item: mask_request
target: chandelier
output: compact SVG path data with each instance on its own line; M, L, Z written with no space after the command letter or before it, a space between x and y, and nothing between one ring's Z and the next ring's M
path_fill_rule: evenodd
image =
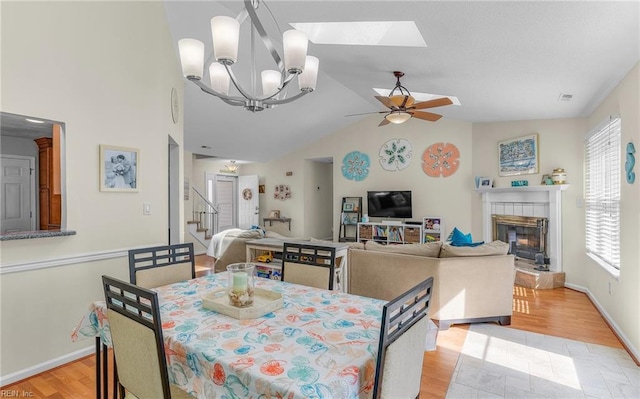
M256 11L261 4L268 8L265 3L258 0L244 0L244 8L236 18L218 16L211 18L211 27L213 42L213 55L216 60L211 62L208 70L210 81L210 87L203 83L204 57L204 45L201 41L190 38L180 39L178 44L183 73L186 78L201 88L204 92L216 96L229 105L241 106L250 111L254 112L291 102L314 90L316 85L319 61L316 57L307 55L308 39L304 32L296 30L289 30L283 33L283 58L277 51L272 41L267 35L263 25L259 19ZM251 88L249 92L243 88L234 74L231 67L237 60L240 25L245 21L248 16L251 27ZM277 66L278 70L265 70L261 72L262 94L257 96L255 62L255 37L257 33ZM285 89L297 75L300 92L287 98ZM230 81L241 96L229 94Z

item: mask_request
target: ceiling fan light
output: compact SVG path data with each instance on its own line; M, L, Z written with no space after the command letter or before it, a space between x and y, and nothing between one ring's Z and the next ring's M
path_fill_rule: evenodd
M226 16L216 16L211 19L211 28L215 60L221 63L229 65L235 63L237 60L240 24L236 19Z
M204 45L201 41L189 38L179 40L178 45L183 74L187 78L192 78L201 79L203 75L204 61Z
M296 30L289 30L283 33L284 62L285 70L292 74L299 74L304 70L308 46L308 40L306 35L304 32Z
M319 58L312 56L306 56L306 60L304 70L298 77L298 81L299 87L301 91L312 91L316 89L317 78L319 66Z
M280 72L275 70L265 70L261 72L262 90L263 96L267 97L271 96L277 92L280 85L282 76Z
M390 113L385 116L385 119L392 123L396 124L400 124L405 122L413 116L410 113L402 111L395 111Z
M227 72L225 67L221 64L213 61L209 68L209 72L211 84L211 88L223 94L228 95L229 91L230 78Z

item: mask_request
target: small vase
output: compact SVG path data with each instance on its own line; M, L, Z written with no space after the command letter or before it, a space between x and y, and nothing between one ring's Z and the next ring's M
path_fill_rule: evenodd
M555 168L557 169L554 169L551 175L551 178L553 182L553 184L565 184L567 175L564 169L560 168Z
M255 288L254 273L254 264L248 263L235 263L227 266L227 270L229 275L229 280L227 289L230 305L241 308L251 306L253 303L253 297Z

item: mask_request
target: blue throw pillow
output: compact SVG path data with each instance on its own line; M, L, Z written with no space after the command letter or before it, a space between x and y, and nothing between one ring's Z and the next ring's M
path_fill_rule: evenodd
M482 244L485 242L478 242L474 243L472 239L471 233L467 234L466 235L456 228L454 228L451 235L451 245L460 247L465 246L474 247Z

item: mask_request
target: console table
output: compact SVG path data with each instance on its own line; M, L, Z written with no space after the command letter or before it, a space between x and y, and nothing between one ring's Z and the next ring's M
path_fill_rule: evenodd
M273 270L269 278L279 280L280 276L284 243L285 242L310 244L315 246L331 248L335 248L336 264L335 262L336 279L334 282L334 290L343 292L347 292L347 281L348 277L347 260L348 244L343 242L316 241L312 242L303 240L289 239L264 238L262 239L250 240L246 242L246 261L257 265L261 267ZM270 251L276 254L271 261L267 263L256 261L256 257L263 251Z
M263 224L266 228L266 222L269 222L269 226L272 226L272 222L274 221L284 223L288 223L288 227L290 231L291 229L291 218L263 218Z

